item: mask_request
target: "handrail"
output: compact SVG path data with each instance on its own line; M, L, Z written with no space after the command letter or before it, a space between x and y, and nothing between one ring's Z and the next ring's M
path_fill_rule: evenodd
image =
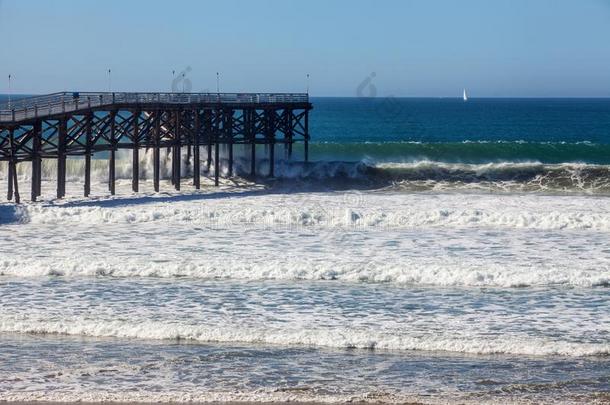
M0 103L0 121L13 121L94 107L106 106L116 104L151 104L155 103L166 104L265 104L288 103L309 103L309 97L308 93L179 93L147 92L141 93L129 92L60 92L51 94L21 98L10 103Z
M161 93L153 93L149 92L141 93L111 92L62 92L22 98L15 100L9 104L5 103L0 104L0 113L21 112L28 109L42 109L59 105L68 105L77 104L83 107L87 105L97 106L110 104L131 103L154 103L177 104L206 103L245 103L249 104L270 103L284 103L288 102L305 103L309 101L309 95L305 93Z

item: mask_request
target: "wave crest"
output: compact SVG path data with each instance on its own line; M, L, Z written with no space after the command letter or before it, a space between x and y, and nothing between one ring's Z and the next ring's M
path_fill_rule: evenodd
M391 260L380 261L364 257L359 261L339 260L332 262L293 258L289 260L273 259L232 259L225 257L209 257L201 260L191 259L172 262L141 259L95 260L75 258L68 260L13 259L0 261L0 275L15 277L61 276L68 277L116 277L123 278L144 277L167 278L189 278L209 280L280 281L333 281L353 283L386 283L400 286L491 287L511 288L532 286L605 287L610 286L610 268L608 264L590 263L555 265L535 265L520 263L492 264L475 260L424 259L413 257L407 261Z
M194 325L175 322L148 321L133 323L126 321L101 321L76 318L72 319L43 321L5 318L0 320L0 332L19 333L75 335L97 337L111 337L162 340L185 340L203 343L239 343L290 346L304 346L349 349L449 352L473 354L503 354L545 356L551 355L574 356L601 356L610 354L610 345L601 343L576 343L530 338L524 339L506 338L482 339L471 337L416 336L350 328L282 329L250 327L231 325Z

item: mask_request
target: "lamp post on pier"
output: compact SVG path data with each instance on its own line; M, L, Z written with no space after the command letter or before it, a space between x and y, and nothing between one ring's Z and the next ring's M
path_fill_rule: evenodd
M10 110L11 108L11 99L12 93L11 82L12 76L10 73L8 76L8 105Z

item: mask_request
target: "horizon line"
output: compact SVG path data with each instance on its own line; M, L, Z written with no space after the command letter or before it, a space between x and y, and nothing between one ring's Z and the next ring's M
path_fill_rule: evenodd
M372 100L377 99L462 99L462 96L448 95L450 96L422 96L418 95L402 96L386 95L388 96L377 96L373 97L369 96L339 95L314 95L310 93L302 92L220 92L220 94L231 94L235 93L242 94L260 94L264 93L275 94L307 94L312 98L338 98L361 99L368 99ZM484 99L601 99L610 99L610 95L604 96L539 96L535 95L531 96L473 96L469 95L467 102L471 100ZM58 93L70 93L79 92L86 93L91 91L87 90L85 91L67 90L65 91L33 93L0 93L0 96L7 97L29 97L46 95ZM103 91L103 93L157 93L190 94L203 94L195 92L177 92L155 91ZM216 94L216 92L208 92L205 94Z

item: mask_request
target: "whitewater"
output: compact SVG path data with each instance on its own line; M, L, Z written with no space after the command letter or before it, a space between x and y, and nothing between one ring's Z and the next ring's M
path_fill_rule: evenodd
M610 208L604 195L489 192L460 190L409 192L399 185L377 188L297 190L280 183L258 184L238 179L226 181L216 190L208 179L202 191L131 194L129 179L118 180L119 196L103 197L105 184L97 179L94 199L53 200L53 179L44 182L43 202L0 206L0 290L0 338L5 356L24 356L27 349L38 353L45 362L34 361L33 371L18 371L17 363L1 362L0 398L12 400L34 400L47 389L54 400L69 401L94 399L142 401L285 400L336 402L351 400L393 402L426 398L430 383L411 362L436 364L444 376L463 371L468 363L479 368L475 380L492 380L501 364L514 361L521 370L560 364L571 385L583 374L591 381L578 386L587 402L607 385L610 321ZM259 378L274 378L273 366L309 380L298 390L285 390L252 381L233 392L233 378L219 378L213 388L186 379L167 381L162 374L179 361L179 374L197 375L209 363L208 356L222 359L224 372L239 373L245 353L251 353ZM356 349L375 354L368 375L380 375L379 368L397 368L400 375L415 373L407 391L386 376L360 385L356 369L321 384L325 368L293 369L284 358L288 350L303 365L321 357L334 367L345 367L344 361L364 361ZM535 384L536 377L508 373L482 392L489 394L500 388L506 401L514 397L523 399L522 385ZM458 392L464 402L481 393L476 383L456 389L438 381L442 402ZM83 354L67 360L50 356L51 347L69 348ZM540 395L556 395L562 389L549 387L526 394L535 400ZM113 393L93 381L103 376L119 388ZM78 194L83 186L74 178L67 191ZM579 377L568 371L578 362ZM140 190L153 189L145 179ZM150 378L141 381L143 369Z
M498 101L463 103L407 100L398 120L382 116L372 129L358 122L359 110L376 107L363 101L322 100L311 131L325 135L311 145L313 163L277 159L275 179L266 178L269 164L261 147L257 179L248 178L248 152L235 148L235 176L213 187L213 172L205 172L201 191L192 188L192 166L182 151L183 191L174 191L164 170L160 193L153 193L151 154L141 151L140 193L131 193L131 163L129 154L117 153L117 196L108 196L106 159L102 156L92 161L92 197L83 199L83 159L68 159L67 199L55 200L56 161L43 160L43 193L38 203L28 203L29 165L20 163L18 174L23 204L0 203L0 401L137 402L271 402L298 401L322 403L609 403L610 376L610 149L603 138L601 114L610 110L608 102ZM0 163L0 196L6 193L6 166ZM162 168L171 168L171 158L162 153ZM419 134L401 140L394 133ZM574 127L585 114L588 125ZM543 136L530 129L546 128Z

